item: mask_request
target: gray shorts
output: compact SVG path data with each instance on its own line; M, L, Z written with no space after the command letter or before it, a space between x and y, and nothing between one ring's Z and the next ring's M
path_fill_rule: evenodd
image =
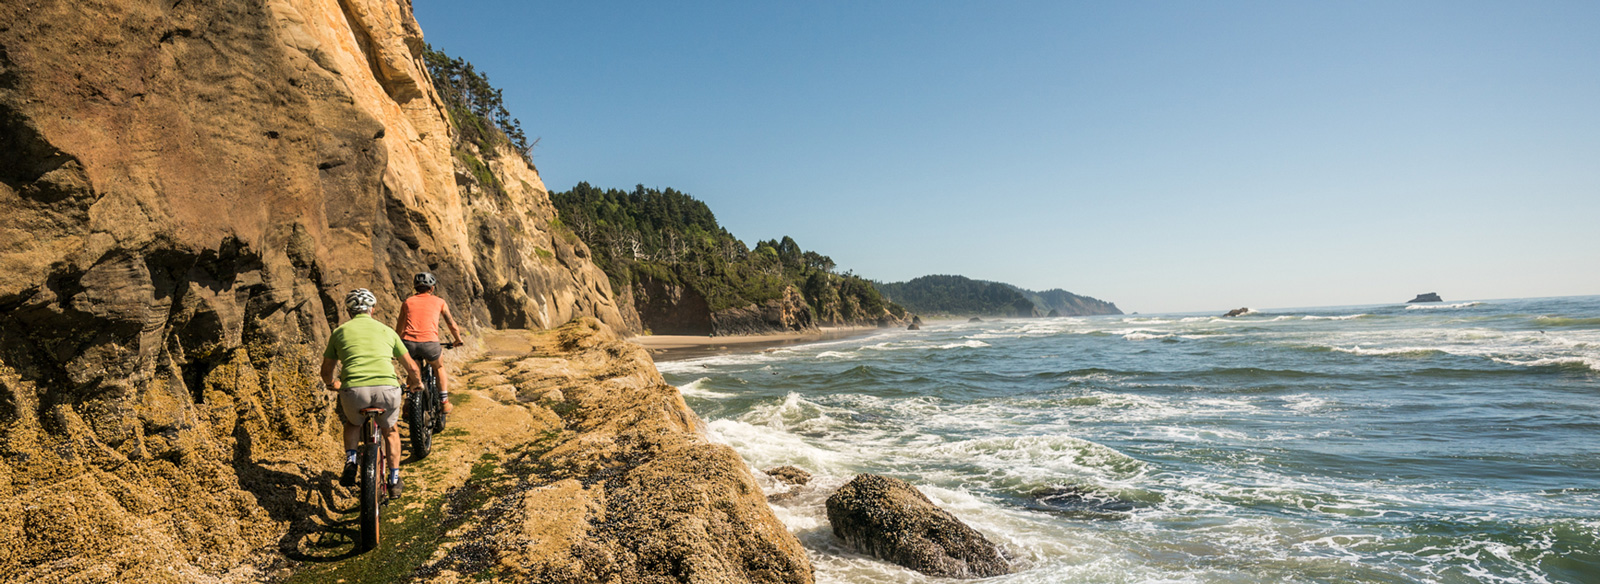
M439 359L442 353L442 348L440 343L436 341L430 342L415 342L402 340L403 344L407 348L410 355L415 361L434 361Z
M376 417L380 428L391 428L397 425L401 411L402 401L402 392L398 386L385 385L344 388L339 393L339 405L345 421L351 425L360 426L364 421L364 416L360 410L373 407L384 408L386 412Z

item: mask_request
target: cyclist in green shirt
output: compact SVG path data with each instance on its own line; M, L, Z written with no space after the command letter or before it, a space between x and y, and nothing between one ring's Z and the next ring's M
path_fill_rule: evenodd
M369 316L376 303L376 296L366 289L357 289L346 295L345 304L352 317L333 331L324 354L320 375L327 387L338 392L347 458L340 482L345 486L354 486L356 473L356 449L363 419L360 409L375 407L387 410L378 419L388 455L390 494L398 498L402 487L399 474L400 439L396 428L403 401L392 361L399 360L407 372L408 386L415 390L421 390L420 372L395 330ZM332 378L336 365L342 365L340 380Z

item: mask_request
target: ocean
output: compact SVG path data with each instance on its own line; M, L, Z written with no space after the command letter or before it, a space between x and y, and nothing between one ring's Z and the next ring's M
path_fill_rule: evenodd
M1591 583L1600 582L1600 296L1266 310L1231 319L1208 314L1132 315L930 323L921 331L892 330L845 340L658 364L707 424L712 440L731 445L755 470L790 464L814 473L813 482L773 508L810 551L819 583L945 582L854 553L831 535L824 509L826 496L860 472L903 478L1015 556L1017 573L985 582L1024 583ZM788 488L757 473L769 494Z

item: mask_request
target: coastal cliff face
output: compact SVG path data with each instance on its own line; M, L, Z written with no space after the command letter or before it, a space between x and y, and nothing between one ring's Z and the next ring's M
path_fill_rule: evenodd
M339 449L331 394L320 390L313 371L330 328L342 320L344 292L364 286L379 295L378 319L391 321L415 271L433 271L459 319L475 327L552 327L588 315L624 332L638 329L611 298L608 284L581 242L550 227L555 211L535 170L512 152L458 144L422 63L423 38L406 2L371 0L262 0L220 4L145 0L13 0L0 5L0 274L0 549L0 575L21 581L200 582L242 570L296 518L329 506Z

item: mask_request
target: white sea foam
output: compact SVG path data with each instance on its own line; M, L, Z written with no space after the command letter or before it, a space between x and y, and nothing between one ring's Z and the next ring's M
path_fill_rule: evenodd
M1483 302L1469 302L1437 305L1421 304L1409 305L1404 308L1407 310L1447 309L1457 309L1474 307L1483 305Z
M679 386L679 390L682 395L686 397L692 397L704 399L721 399L735 396L732 393L720 392L704 388L704 384L711 380L707 377L701 377L689 383Z
M1340 321L1345 320L1351 320L1371 316L1368 314L1363 313L1359 314L1336 316L1327 316L1307 315L1302 318L1305 320L1336 320Z
M1528 360L1524 360L1501 358L1493 358L1494 361L1511 365L1532 367L1571 365L1580 365L1593 372L1600 372L1600 358L1594 357L1548 357Z
M1367 356L1425 356L1431 354L1447 352L1442 349L1431 347L1397 347L1363 348L1359 345L1348 348L1338 347L1329 347L1332 351Z
M843 360L856 359L859 355L859 353L838 351L825 351L816 355L816 358L823 359L834 359Z
M973 339L957 343L952 343L940 345L936 348L943 349L968 348L975 348L990 347L990 344L980 340Z
M1145 332L1132 332L1123 335L1123 338L1130 341L1139 341L1172 338L1173 334L1160 334Z

